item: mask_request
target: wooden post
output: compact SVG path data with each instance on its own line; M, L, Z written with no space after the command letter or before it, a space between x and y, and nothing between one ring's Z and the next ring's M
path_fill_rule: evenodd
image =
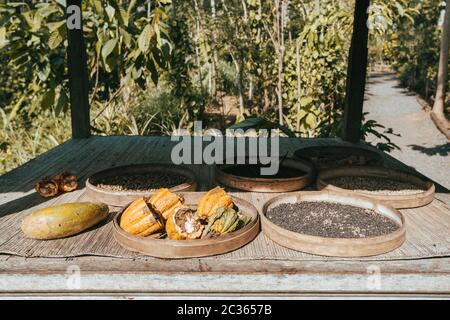
M360 141L360 134L362 118L368 59L368 27L367 25L370 0L355 0L355 6L353 32L348 63L347 82L345 103L343 139L350 142L357 143Z
M87 71L86 54L82 30L81 4L82 0L67 0L66 12L68 35L68 70L71 111L72 139L88 138L90 135L90 116L88 90L89 82Z

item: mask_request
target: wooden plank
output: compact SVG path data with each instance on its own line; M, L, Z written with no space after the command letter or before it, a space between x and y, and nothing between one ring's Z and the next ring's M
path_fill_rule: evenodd
M357 0L355 6L353 32L349 56L349 60L347 78L347 82L344 117L344 126L343 139L350 142L356 143L360 141L360 132L362 117L366 77L368 57L368 28L367 24L368 16L368 9L370 4L370 0Z
M67 0L67 16L68 22L72 19L79 19L80 25L73 27L69 22L67 26L68 32L68 69L70 96L72 132L73 139L86 138L90 137L90 117L88 89L89 83L86 60L86 51L84 43L82 27L81 6L81 0ZM79 14L79 18L73 16ZM76 11L71 11L74 7Z
M168 294L216 293L267 294L273 293L296 294L427 294L450 294L450 258L412 261L378 262L310 262L261 261L257 264L253 261L225 261L213 260L201 263L196 259L176 261L154 260L150 262L115 259L84 257L65 261L52 259L26 259L13 257L5 261L0 261L0 292L6 294L31 292L38 293L50 293L55 292L67 294L86 293L112 293L153 294L161 292ZM74 274L79 275L79 282L75 281Z
M338 274L365 273L367 268L374 265L379 266L382 273L391 274L399 273L403 274L422 273L450 275L450 257L431 259L380 261L339 260L333 261L293 261L262 259L257 263L250 259L242 260L216 258L212 259L205 259L197 258L176 260L147 258L142 260L87 256L63 259L45 258L28 258L5 255L0 255L0 275L9 274L25 274L31 272L38 274L56 274L65 273L69 266L77 265L82 272L95 273L117 273L122 271L132 273L160 273L164 272L177 273L193 273L197 272L224 273L286 273L299 273L304 272L325 274L330 273Z

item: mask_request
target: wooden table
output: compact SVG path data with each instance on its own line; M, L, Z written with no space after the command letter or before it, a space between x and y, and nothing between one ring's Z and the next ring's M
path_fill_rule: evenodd
M381 296L385 297L426 296L450 297L450 257L410 260L382 261L361 261L355 260L315 261L258 260L209 259L163 260L150 258L140 259L125 259L89 256L70 258L28 258L0 254L0 296L7 297L23 296L32 297L64 297L92 296L125 298L134 297L172 297L205 295L210 296L250 296L254 297L281 296L319 297L324 296ZM93 137L85 140L71 140L5 175L0 178L0 216L35 206L44 201L33 192L33 183L44 175L51 175L63 170L69 170L77 174L83 182L89 175L103 168L131 163L158 162L169 162L171 146L170 138L152 137ZM283 139L282 151L292 151L303 145L327 143L331 140ZM200 181L202 189L208 189L213 183L213 167L194 166L195 170L201 170ZM449 192L438 186L437 201L450 203ZM396 160L386 156L387 161L391 167L409 169ZM341 143L333 139L332 143Z

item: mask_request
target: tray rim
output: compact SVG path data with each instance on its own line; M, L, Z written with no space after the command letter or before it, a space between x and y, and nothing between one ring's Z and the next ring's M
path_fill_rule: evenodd
M345 150L357 152L364 153L364 152L373 156L376 161L374 165L383 166L385 160L382 153L367 146L361 145L317 145L313 146L307 146L301 147L297 149L293 152L293 157L297 159L308 160L313 163L317 170L324 170L324 169L340 167L340 165L321 165L316 163L309 158L311 156L311 152L328 149L333 150L338 150L338 152L342 152ZM310 152L305 156L301 156L300 151ZM363 164L364 165L353 165L356 166L367 166Z
M301 192L279 195L268 200L264 203L261 214L261 224L263 234L273 241L282 246L295 250L321 256L340 257L363 257L380 255L394 250L400 247L405 241L406 229L405 219L402 213L396 209L385 204L363 196L346 195L325 190L326 191L315 191ZM274 223L266 217L269 206L275 202L281 200L294 197L297 203L312 196L330 196L335 199L340 198L355 199L371 203L374 209L382 214L378 209L380 207L391 212L400 219L401 223L400 228L390 234L373 237L361 238L342 238L324 237L308 235L295 232L282 228ZM367 251L380 251L376 253L363 254L364 248L353 251L357 252L362 252L357 254L345 254L333 253L331 246L341 247L343 251L345 247L354 246L380 246L392 242L399 244L385 250L367 249ZM306 250L299 245L288 246L284 243L280 243L271 233L272 231L280 234L284 241L295 240L310 242L312 246L317 246L322 245L324 241L329 243L330 249L322 251Z
M196 174L192 170L185 166L160 163L142 163L140 164L130 164L113 167L101 170L89 176L86 180L86 192L90 197L114 206L123 206L124 201L128 203L130 201L120 200L125 197L139 197L153 194L158 189L143 191L111 191L100 188L95 185L92 180L96 178L99 175L111 174L117 171L119 172L136 166L137 170L141 169L145 172L158 171L163 168L179 174L181 174L188 178L188 181L179 185L169 188L170 191L175 192L179 192L196 191L198 187L198 180Z
M297 159L289 157L285 160L292 164L301 164L302 168L295 168L306 172L301 176L289 178L256 178L240 176L228 173L227 173L222 169L226 168L238 166L241 164L224 164L216 165L215 170L215 175L216 181L225 186L238 190L244 191L273 193L298 191L313 183L314 177L316 175L316 171L312 163L304 159ZM254 185L253 187L240 186L241 183L250 183ZM278 187L273 185L278 183L282 185ZM291 186L284 186L287 184Z
M258 211L253 204L241 198L231 195L235 205L239 207L239 204L247 206L251 213L252 221L241 229L217 238L211 239L182 240L156 239L148 237L141 237L129 234L119 226L119 218L128 206L123 207L113 218L113 229L114 237L117 243L126 249L134 252L138 252L142 254L159 258L177 259L202 257L211 256L227 253L238 249L253 241L260 232L260 216ZM173 247L178 249L183 248L189 248L223 244L243 237L242 243L225 250L212 250L215 252L204 254L200 253L197 255L186 254L174 255L152 255L147 252L143 252L127 244L123 243L120 237L134 242L138 241L144 244L159 246L164 245L167 247ZM196 192L196 194L203 194L207 192ZM244 238L248 234L250 234L248 240ZM180 193L179 196L185 196L186 194ZM186 205L194 205L188 203Z
M357 166L353 167L345 166L346 167L324 169L319 172L316 182L316 187L320 190L325 190L342 193L349 193L353 195L360 195L392 206L397 209L405 209L425 206L433 201L435 192L435 186L432 181L423 179L413 174L403 171L383 167L367 166ZM379 195L361 191L353 191L355 190L341 188L326 182L326 179L336 176L343 176L344 172L347 175L359 175L377 177L385 177L389 178L391 176L415 180L413 181L426 189L424 191L416 194L404 195ZM412 204L407 206L407 202L415 202ZM412 182L407 180L399 180L403 181Z

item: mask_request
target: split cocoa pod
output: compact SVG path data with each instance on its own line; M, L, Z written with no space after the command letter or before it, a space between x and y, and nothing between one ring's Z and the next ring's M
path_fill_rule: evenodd
M197 239L201 237L204 229L204 225L195 212L191 209L187 207L181 207L176 210L168 219L166 223L166 232L169 239L174 240L192 240Z
M156 191L150 198L148 201L159 214L166 220L179 208L183 206L184 199L175 194L171 192L166 188L161 188Z
M164 222L162 216L147 202L145 198L139 198L131 203L123 213L120 220L120 227L127 232L131 234L145 237L162 231L164 228Z
M122 214L120 222L120 227L130 234L146 237L154 234L164 232L165 222L177 209L183 206L184 199L164 188L158 190L149 198L144 197L136 200L131 203Z

